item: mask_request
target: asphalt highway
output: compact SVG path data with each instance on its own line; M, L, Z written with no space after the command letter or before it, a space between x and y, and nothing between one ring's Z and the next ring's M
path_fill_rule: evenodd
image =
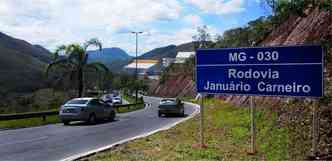
M157 106L160 100L156 98L145 98L145 102L151 104L145 108L145 109L133 112L117 115L116 121L110 122L104 122L94 125L90 125L83 123L76 123L65 127L63 124L56 124L38 127L9 130L0 131L0 161L52 161L61 160L76 155L91 151L130 138L148 133L157 129L171 125L183 119L182 117L165 117L159 118L157 114ZM185 104L185 111L186 117L194 113L195 109L193 106Z

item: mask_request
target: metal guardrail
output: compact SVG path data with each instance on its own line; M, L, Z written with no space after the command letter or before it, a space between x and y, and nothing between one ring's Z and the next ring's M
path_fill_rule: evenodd
M0 121L16 120L19 119L36 118L40 117L41 118L44 120L46 120L46 116L58 115L59 114L59 110L50 110L52 111L35 112L24 113L12 114L0 114ZM112 106L117 110L120 108L126 107L130 108L132 106L141 105L145 103L136 103L138 104L134 104L116 105Z
M24 113L12 114L1 114L0 117L0 121L9 120L24 119L29 118L33 118L40 117L44 119L42 120L46 120L46 116L57 115L58 115L59 111L57 110L53 110L51 111L35 112Z

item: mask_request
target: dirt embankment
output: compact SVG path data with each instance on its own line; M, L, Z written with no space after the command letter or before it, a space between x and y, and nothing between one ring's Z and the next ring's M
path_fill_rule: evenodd
M291 16L284 22L279 26L274 29L260 45L261 46L289 45L308 44L324 44L328 42L332 43L332 14L328 12L317 9L311 11L307 11L307 15L302 17L298 16ZM332 48L327 48L325 53L326 61L326 70L325 72L326 80L329 81L332 75L332 55ZM260 104L275 104L280 102L280 98L261 97L256 99ZM238 104L248 103L248 99L243 96L235 96L226 98L229 101ZM330 47L332 46L330 43Z
M306 16L301 17L297 16L290 16L287 21L283 22L280 26L275 28L272 33L268 35L266 39L261 44L261 46L288 45L307 44L319 44L323 45L325 52L325 95L332 95L332 79L331 81L332 73L332 13L331 13L317 9L314 10L306 12ZM290 158L297 160L303 159L304 156L308 156L311 150L312 130L312 111L310 107L312 105L301 99L291 99L290 103L285 104L285 101L280 101L284 98L272 97L255 97L255 104L268 105L272 105L272 111L277 114L278 120L277 125L285 128L288 130L289 148L288 150ZM332 108L325 104L321 104L318 112L320 123L318 143L319 141L318 150L318 156L327 157L328 155L332 155ZM247 104L249 100L247 96L232 96L224 98L228 101L237 104Z
M196 95L195 84L195 83L192 78L194 78L190 75L175 74L170 76L169 77L164 83L156 82L154 82L150 87L149 93L152 95L163 97L185 97L190 96L192 97Z

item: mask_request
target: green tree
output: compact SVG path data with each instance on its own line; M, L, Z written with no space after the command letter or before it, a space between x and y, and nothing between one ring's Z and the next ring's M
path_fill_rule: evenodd
M290 15L305 16L306 16L305 12L303 12L307 9L313 9L318 7L324 9L328 11L332 11L332 0L266 0L261 2L265 3L272 9L273 17L273 23L278 25L288 18Z
M194 40L195 44L195 48L208 48L209 45L211 41L211 36L209 32L208 34L208 28L205 24L203 27L198 27L197 30L197 35L195 35L192 37Z
M272 30L273 26L272 25L271 18L273 17L269 16L271 17L261 17L255 20L248 22L248 25L228 30L225 31L223 35L217 35L214 47L219 48L233 47L237 47L254 46L261 43Z
M48 76L51 69L54 68L59 68L66 69L63 72L62 77L65 77L69 76L71 80L76 80L77 82L78 97L82 97L83 96L84 84L84 73L90 70L91 72L91 69L97 72L104 71L108 72L109 71L107 67L103 64L98 62L90 63L88 63L88 55L87 50L89 46L95 46L99 48L99 50L102 50L102 43L97 39L90 39L90 40L84 43L84 45L75 44L63 45L57 48L54 54L54 56L55 60L47 66L46 75Z

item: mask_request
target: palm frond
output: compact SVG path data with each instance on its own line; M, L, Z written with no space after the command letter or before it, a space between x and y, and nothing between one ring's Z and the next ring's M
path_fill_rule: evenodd
M56 60L58 59L61 52L65 52L66 48L66 46L64 45L60 45L62 46L58 46L55 51L53 55L53 59Z
M60 82L64 82L65 79L68 78L69 75L70 81L72 81L73 70L69 70L71 71L64 72L61 76L58 77L54 80L55 84L59 84Z
M66 51L67 56L68 54L68 59L69 59L77 64L83 64L85 57L85 52L83 48L78 44L71 44L67 46Z
M98 47L101 52L102 48L102 44L101 41L96 38L93 38L84 43L84 48L86 52L87 50L87 48L92 45Z
M78 44L71 44L67 46L66 49L66 55L67 53L69 57L71 54L76 54L85 53L84 48L83 48Z
M66 59L59 59L61 60L57 60L51 63L47 66L45 74L46 74L46 78L47 76L48 78L49 72L53 67L60 65L63 65L68 63L70 62Z

